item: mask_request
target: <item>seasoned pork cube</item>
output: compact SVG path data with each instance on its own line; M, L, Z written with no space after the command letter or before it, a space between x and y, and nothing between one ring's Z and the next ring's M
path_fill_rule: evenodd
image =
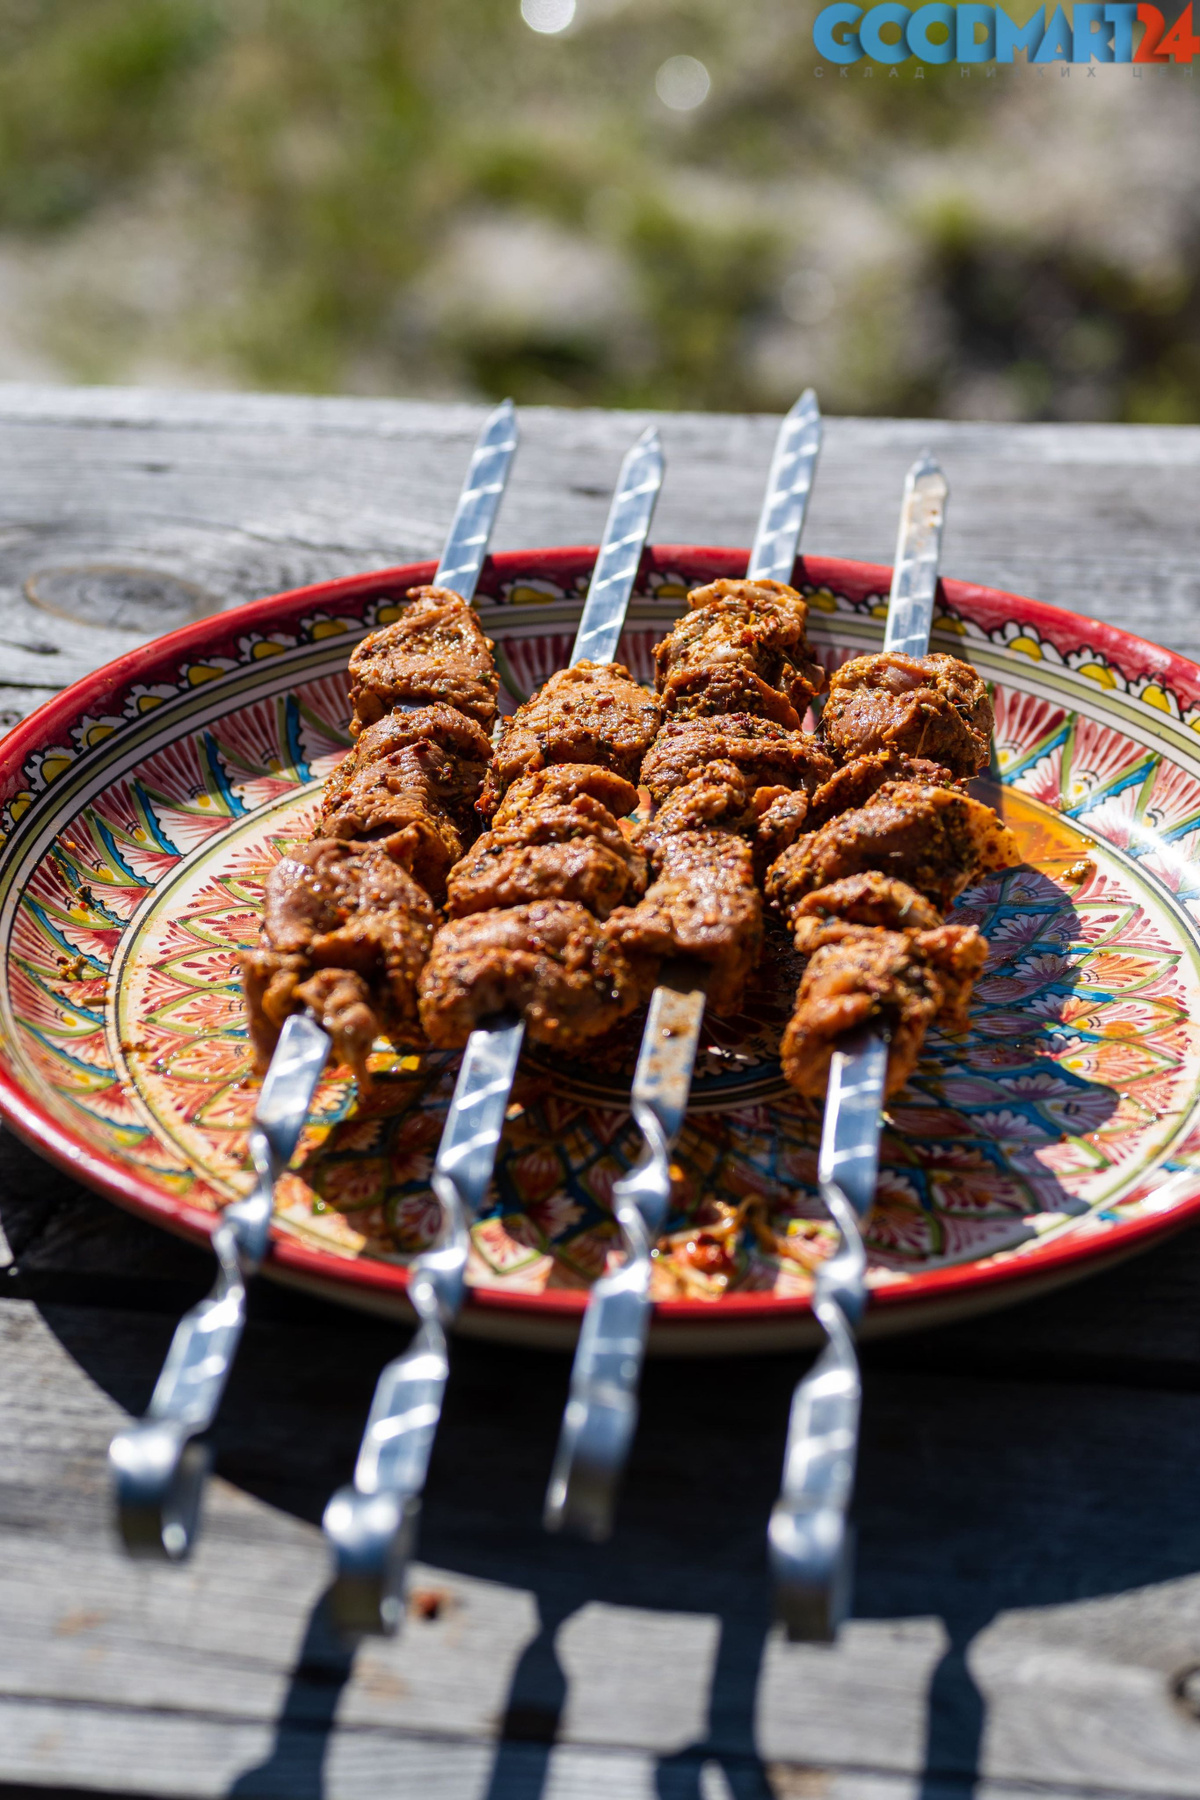
M352 750L330 774L323 800L320 830L323 835L354 835L341 831L327 831L327 823L339 815L347 788L360 778L367 765L422 743L441 753L426 760L422 779L430 783L430 797L453 818L465 838L479 826L476 805L493 751L489 736L476 721L444 703L390 713L362 730Z
M546 900L499 911L476 913L449 923L439 931L421 979L421 1021L431 1043L443 1047L463 1047L473 1029L508 1011L523 1016L530 1037L569 1053L609 1030L639 1004L638 981L620 949L606 939L597 920L580 904L559 900Z
M620 778L589 765L568 765L526 776L512 785L496 813L492 829L484 834L450 876L447 910L451 917L550 898L578 901L601 919L619 905L645 892L646 860L623 833L616 817L595 795L597 788L628 813L637 805L637 790Z
M812 791L834 773L834 762L812 736L744 713L712 718L667 721L642 765L642 780L656 803L662 803L676 789L689 782L713 762L732 763L750 787L771 786Z
M421 740L370 760L346 759L357 763L336 792L328 791L314 837L347 841L383 840L391 857L402 865L436 902L444 897L447 873L464 854L464 834L439 798L441 790L454 787L454 768L436 743Z
M524 775L558 764L598 764L629 781L637 781L643 756L655 737L661 718L659 703L622 665L583 662L554 675L504 723L479 809L488 817L512 783Z
M266 1069L285 1017L310 1005L334 1039L336 1053L363 1078L371 1041L381 1033L397 1043L417 1041L417 980L432 943L436 914L424 890L378 845L352 846L332 840L297 847L277 864L267 879L261 946L241 956L252 1043L260 1069Z
M942 763L957 777L970 777L987 766L994 715L986 687L974 669L958 659L941 654L915 658L891 651L852 659L832 674L821 722L821 738L839 761L885 749Z
M350 657L351 699L354 711L351 730L356 735L399 706L444 703L470 717L489 732L495 720L499 682L491 654L493 648L470 605L454 592L426 586L409 590L410 604L398 620L366 636Z
M986 960L987 944L974 927L942 925L930 930L900 932L849 924L837 936L817 947L806 965L794 1011L782 1041L781 1056L785 1078L800 1094L819 1100L826 1093L831 1059L838 1040L848 1031L865 1026L887 1032L889 1040L885 1091L889 1096L900 1090L914 1072L929 1024L939 1017L951 1029L963 1028L971 986Z
M944 913L960 893L985 873L1020 862L1017 842L992 809L955 789L892 781L879 789L866 806L835 818L813 834L802 836L771 866L766 883L768 898L788 917L806 894L864 870L876 870L908 883Z
M722 580L689 595L690 610L656 648L657 684L666 713L686 718L745 712L772 719L788 728L798 728L810 699L824 687L824 672L812 656L806 633L807 606L796 591L774 582Z
M690 956L712 966L707 1004L719 1015L738 1011L747 979L757 962L762 942L762 900L755 880L751 848L743 838L721 830L683 830L656 840L653 853L656 878L639 905L615 912L604 927L609 940L621 948L637 968L647 999L654 986L663 959Z

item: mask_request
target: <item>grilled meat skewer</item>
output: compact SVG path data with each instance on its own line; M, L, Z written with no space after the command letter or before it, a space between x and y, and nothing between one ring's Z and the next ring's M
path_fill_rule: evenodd
M447 1329L462 1302L469 1228L487 1189L526 1026L557 1043L580 1043L636 1002L637 987L619 951L605 941L587 901L601 910L644 881L638 858L622 850L617 815L627 811L633 793L619 771L647 734L645 710L654 703L621 669L599 660L615 652L664 469L657 434L649 429L625 458L571 657L578 674L555 679L500 732L481 803L493 828L451 871L446 900L453 918L440 935L441 959L422 973L421 1011L431 1042L466 1045L431 1180L443 1211L439 1242L410 1265L409 1294L421 1326L406 1352L381 1371L351 1484L332 1496L322 1522L336 1560L330 1603L334 1618L347 1630L390 1633L403 1613L401 1590L448 1374ZM369 658L371 695L391 697L401 689L386 656ZM477 654L469 672L479 696Z
M432 588L420 589L398 626L370 636L354 655L355 730L359 743L351 768L332 785L343 803L335 818L329 799L315 841L282 861L269 883L263 941L244 966L251 1033L264 1078L248 1140L257 1183L250 1194L227 1206L212 1235L219 1271L213 1291L180 1321L145 1418L117 1434L109 1448L120 1530L131 1553L180 1560L194 1544L208 1458L196 1439L215 1419L244 1325L247 1282L268 1248L275 1184L292 1157L332 1046L364 1077L369 1046L380 1029L403 1038L415 1022L415 980L432 935L434 910L424 883L436 892L470 818L460 802L475 791L469 765L484 761L498 684L487 641L469 607L517 443L514 409L507 400L488 417L477 441ZM387 735L393 705L410 713L408 729ZM389 766L364 781L362 770L376 760Z
M621 937L646 969L657 969L631 1095L631 1108L644 1140L643 1159L614 1188L613 1201L626 1259L594 1283L585 1314L543 1517L549 1529L567 1528L596 1539L609 1534L615 1488L629 1451L637 1416L637 1388L649 1321L650 1249L664 1222L671 1191L670 1153L684 1122L707 991L723 1007L737 1004L761 926L761 897L752 879L754 858L745 839L751 817L769 817L782 844L832 767L798 731L803 700L821 686L822 676L806 646L806 609L798 594L782 585L791 577L821 439L820 411L810 390L783 423L745 582L700 590L690 620L681 621L657 655L659 685L671 718L642 768L661 806L644 837L658 878L639 907L613 914L604 929ZM682 957L667 953L682 948L698 953Z

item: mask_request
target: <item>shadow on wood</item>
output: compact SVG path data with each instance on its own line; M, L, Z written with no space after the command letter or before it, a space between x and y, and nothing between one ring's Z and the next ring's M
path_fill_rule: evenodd
M1198 1243L1191 1237L1083 1288L969 1325L869 1347L859 1494L857 1620L943 1620L948 1645L930 1685L923 1800L970 1794L978 1771L985 1704L970 1670L971 1645L997 1615L1061 1605L1169 1581L1200 1568L1200 1522L1194 1506L1194 1469L1200 1458L1200 1360L1192 1311L1152 1328L1165 1282L1195 1293ZM558 1653L564 1624L592 1604L715 1618L720 1629L706 1726L694 1742L658 1761L659 1800L693 1800L706 1762L715 1762L738 1800L772 1792L761 1760L760 1663L769 1640L764 1531L778 1478L787 1408L800 1359L650 1364L642 1420L614 1541L596 1548L545 1537L539 1517L567 1382L568 1359L464 1341L455 1345L453 1377L431 1472L419 1554L426 1563L533 1594L542 1628L518 1662L497 1731L489 1800L539 1800L572 1694ZM348 1476L377 1372L404 1336L388 1325L257 1284L247 1334L215 1436L218 1471L248 1493L315 1523L330 1492ZM16 1152L2 1213L16 1257L14 1292L28 1284L48 1325L78 1364L125 1408L142 1410L162 1359L182 1288L207 1286L208 1259L116 1213ZM317 1793L338 1695L352 1664L331 1659L315 1614L276 1724L276 1749L239 1782L238 1793ZM862 1721L862 1764L873 1766L870 1712ZM171 1273L166 1291L151 1278L154 1265Z

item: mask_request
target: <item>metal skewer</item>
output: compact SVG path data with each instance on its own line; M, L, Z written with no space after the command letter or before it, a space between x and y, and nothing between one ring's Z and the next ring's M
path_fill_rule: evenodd
M195 1440L213 1424L246 1321L246 1282L257 1271L268 1248L275 1185L296 1150L332 1041L310 1013L287 1018L262 1086L248 1141L257 1180L251 1195L226 1207L211 1237L220 1268L213 1292L181 1319L144 1418L115 1435L109 1453L121 1537L130 1554L178 1561L188 1555L196 1535L204 1484L211 1459L208 1447ZM489 415L477 441L433 583L472 599L518 441L514 404L507 399Z
M420 1505L449 1370L446 1334L462 1302L470 1223L482 1207L493 1172L524 1036L522 1020L503 1017L470 1034L431 1178L444 1220L437 1245L410 1264L409 1298L420 1325L407 1351L385 1368L379 1379L351 1485L338 1490L326 1508L322 1527L335 1555L335 1579L328 1599L333 1618L344 1632L394 1633L403 1615L402 1582L415 1537ZM665 469L657 432L649 427L624 459L569 663L613 661Z
M616 1493L637 1425L639 1384L651 1311L649 1287L652 1248L666 1221L671 1191L670 1158L685 1120L710 975L709 966L692 959L679 959L663 968L651 1001L631 1091L631 1111L644 1139L642 1159L613 1189L613 1206L625 1253L621 1265L593 1284L581 1329L561 1431L546 1497L544 1521L548 1531L566 1530L596 1542L610 1536ZM815 393L809 388L787 415L779 432L747 576L752 579L791 580L822 437L821 419Z
M880 1032L862 1029L840 1040L832 1059L818 1163L818 1185L841 1238L837 1250L816 1271L812 1309L830 1341L793 1395L781 1491L769 1523L769 1550L778 1612L792 1641L831 1641L849 1607L854 1549L848 1520L857 1454L862 1389L854 1338L867 1302L867 1260L860 1227L873 1205L878 1172L888 1046ZM948 485L938 466L927 453L910 469L906 481L883 649L919 657L928 653Z

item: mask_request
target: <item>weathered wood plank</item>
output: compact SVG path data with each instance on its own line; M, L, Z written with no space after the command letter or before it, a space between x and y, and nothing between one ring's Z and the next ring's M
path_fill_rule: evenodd
M0 1781L119 1793L373 1796L408 1791L482 1800L823 1795L871 1800L1016 1800L1019 1794L1200 1796L1200 1725L1174 1701L1173 1677L1200 1660L1200 1534L1194 1498L1200 1423L1200 1231L1094 1282L1008 1313L868 1349L857 1613L836 1649L787 1646L768 1627L763 1539L797 1359L653 1367L617 1540L600 1551L546 1540L538 1516L567 1375L563 1359L460 1343L428 1498L417 1582L440 1595L438 1615L350 1658L330 1644L317 1607L327 1570L316 1524L328 1493L347 1475L377 1369L403 1338L383 1324L262 1287L219 1429L208 1533L193 1564L179 1571L129 1566L109 1537L104 1449L117 1419L144 1406L177 1310L209 1282L209 1259L108 1207L0 1136L0 1545ZM0 389L0 707L16 711L138 640L138 583L83 568L152 571L168 605L227 604L307 580L436 553L480 410L395 403ZM888 561L903 468L929 441L952 477L947 570L1113 618L1193 654L1200 651L1200 518L1194 502L1200 431L831 421L808 547ZM496 545L594 540L618 459L643 416L532 411ZM674 416L660 420L671 469L655 532L661 541L746 541L775 422ZM32 600L78 605L102 623L68 623Z
M714 1793L766 1792L763 1764L804 1776L815 1793L968 1794L972 1780L1135 1795L1200 1795L1200 1729L1172 1700L1172 1676L1200 1659L1200 1526L1192 1500L1200 1430L1200 1397L1070 1385L879 1373L870 1377L859 1504L860 1574L854 1620L835 1649L788 1646L769 1630L762 1546L795 1361L655 1366L649 1374L643 1423L616 1542L599 1550L545 1540L537 1523L567 1368L563 1359L462 1344L429 1490L417 1585L440 1594L438 1618L412 1621L401 1640L340 1659L311 1620L326 1574L314 1519L348 1464L376 1369L398 1335L354 1320L252 1326L218 1436L220 1469L203 1546L185 1570L130 1567L108 1539L103 1449L122 1402L142 1402L170 1328L166 1318L13 1302L0 1308L0 1544L5 1627L0 1648L0 1771L5 1777L122 1788L193 1794L307 1792L322 1766L332 1794L394 1793L396 1769L471 1795L570 1792L693 1794L704 1764ZM945 1788L912 1785L928 1765ZM85 1770L80 1745L101 1746Z
M219 607L313 580L437 553L481 411L412 403L0 387L0 631L7 684L41 689L62 685L162 627L151 603L144 632L70 622L32 605L27 588L48 570L131 567L195 585L204 604ZM1200 430L1121 427L995 426L911 421L830 420L806 543L809 550L890 561L899 488L906 465L927 442L942 457L953 485L944 563L948 572L1114 619L1187 653L1200 653L1200 521L1194 501ZM596 540L619 456L650 415L535 409L522 412L523 445L496 532L496 547ZM670 467L655 527L659 541L746 543L751 533L776 423L770 418L658 415Z

